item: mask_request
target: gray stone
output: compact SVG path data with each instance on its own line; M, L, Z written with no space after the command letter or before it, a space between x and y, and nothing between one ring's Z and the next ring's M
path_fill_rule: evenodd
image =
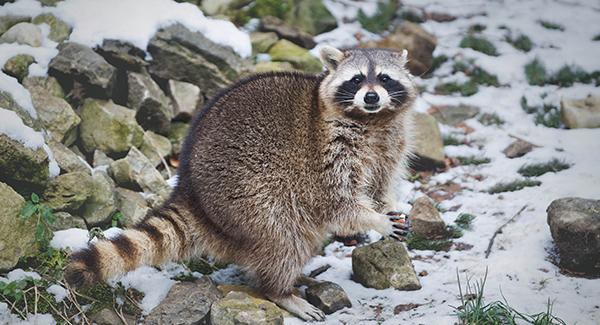
M384 289L392 287L401 290L419 290L421 285L412 265L410 258L406 249L402 243L391 240L384 240L365 246L356 248L352 254L352 259L353 279L366 287L378 289Z
M147 213L150 208L149 208L147 203L143 196L139 193L128 189L117 187L115 193L117 204L117 210L121 212L124 217L121 222L125 227L129 227L134 225L143 219Z
M136 120L144 129L154 131L160 133L167 133L170 122L173 116L172 108L167 97L149 75L144 73L128 72L127 76L128 82L128 96L127 101L128 107L132 108L136 110Z
M592 96L590 95L583 99L576 100L572 99L561 99L561 117L564 124L569 128L600 128L600 96Z
M54 97L44 90L40 88L34 88L30 91L32 101L37 113L39 122L49 133L51 138L68 146L74 143L77 137L77 126L80 124L81 120L66 100L58 97Z
M291 63L294 68L307 72L316 73L322 71L322 65L319 59L315 57L307 50L287 40L281 39L270 48L269 53L273 61L282 61Z
M90 153L98 149L110 155L126 153L131 147L141 145L143 138L143 128L139 126L135 120L135 111L119 105L117 105L110 101L106 101L87 99L82 106L80 114L82 121L80 127L80 136L84 150Z
M246 63L230 48L216 43L208 39L199 32L192 32L180 24L174 24L160 31L151 39L148 45L148 50L153 58L150 67L150 72L164 79L171 79L193 83L201 88L204 93L211 97L218 90L224 87L237 78L240 72L248 68Z
M275 44L279 40L278 35L274 32L254 32L250 34L253 53L267 53L271 46Z
M291 63L287 62L275 62L269 61L271 62L261 62L257 63L254 67L254 72L258 73L262 72L279 71L293 71L295 70Z
M7 183L21 190L29 189L34 190L38 190L45 187L48 181L49 173L49 161L47 153L41 148L33 149L26 147L20 142L9 137L4 134L0 134L0 181Z
M5 32L0 37L0 43L15 43L24 45L28 45L33 47L37 47L41 46L43 37L41 31L38 26L31 23L26 22L22 22L16 24L11 27Z
M78 171L79 172L83 172L91 174L91 168L84 159L79 156L67 147L61 143L53 140L48 141L48 145L52 152L54 157L60 168L61 172L65 173Z
M235 324L258 325L283 325L283 311L270 301L253 297L244 292L231 291L224 298L214 303L211 308L210 315L211 325L230 325Z
M133 71L140 72L149 64L144 60L145 56L145 52L132 44L124 41L112 39L105 39L102 44L97 50L109 63L120 69Z
M67 212L62 211L58 211L53 213L55 218L55 222L49 225L52 231L56 231L73 228L87 229L84 219L78 216L75 216Z
M451 126L456 126L462 122L468 119L475 117L479 112L479 108L475 106L461 104L456 106L450 105L434 106L431 115L440 123Z
M504 153L507 158L516 158L521 157L528 153L532 151L534 147L534 145L524 140L518 139L517 139L508 146L502 151Z
M208 276L204 276L193 282L181 282L174 285L169 292L166 298L156 307L152 311L144 320L144 324L151 325L173 324L182 325L203 324L207 323L212 305L223 296L216 286ZM212 325L217 325L217 323L212 323Z
M202 96L200 88L190 83L173 80L169 80L168 84L169 86L169 91L173 104L175 112L175 117L178 119L189 120L193 116L197 109L201 107L204 101L204 97Z
M24 78L22 83L25 88L31 92L39 92L44 91L53 96L61 98L65 98L65 94L64 91L58 82L54 77L33 76L29 76Z
M31 18L27 16L6 15L8 16L0 16L0 35L2 34L15 25L22 22L30 22Z
M88 174L84 172L72 172L70 173L62 174L51 180L43 193L44 202L52 209L60 211L74 212L79 209L92 193L92 188L93 184L92 177Z
M142 145L140 146L140 150L150 161L155 167L163 163L163 158L169 156L172 150L172 146L170 140L167 138L157 134L151 131L146 131L144 134Z
M21 219L21 211L25 201L22 197L6 184L0 182L0 270L5 270L13 268L21 257L30 255L36 252L37 247L33 244L36 224L34 218L27 220Z
M224 13L229 7L230 4L235 3L235 0L203 0L197 2L201 4L201 8L203 12L207 15L213 16L220 13Z
M107 98L111 98L114 81L116 77L116 69L108 63L103 57L86 46L72 42L60 44L58 55L53 58L49 64L49 73L61 80L74 80L82 84L90 95L97 97Z
M111 308L104 308L90 317L90 320L96 325L120 325L137 324L137 321L135 317L127 314L123 314L124 319L125 317L125 322L121 319L119 315Z
M410 213L410 220L413 232L426 238L431 239L436 239L446 237L448 234L445 223L441 217L439 212L434 205L431 199L426 196L419 197L421 198L416 199Z
M45 13L37 16L33 19L32 23L38 25L44 23L50 25L50 32L48 38L56 42L60 43L68 39L70 35L72 30L71 26L51 13Z
M578 272L592 276L600 276L600 200L594 200L572 197L554 200L547 209L548 216L547 220L549 225L551 234L553 238L560 257L560 265L568 270Z
M275 33L275 37L268 35L268 38L262 38L262 42L256 44L263 45L262 48L267 48L263 51L258 50L258 53L265 53L277 40L277 36L280 38L286 39L304 48L310 49L316 46L316 44L311 35L297 28L285 24L281 19L271 16L266 16L261 18L260 23L260 31ZM253 43L253 49L254 47L254 41Z
M19 105L12 97L10 93L0 90L0 107L6 109L10 110L16 113L21 119L26 126L33 128L37 130L40 128L40 123L33 117L30 114L27 110Z
M33 56L26 54L19 54L12 57L6 61L2 69L3 72L8 75L16 78L20 83L28 74L29 70L29 66L35 62L35 58Z
M188 132L189 124L180 122L175 122L171 124L168 135L169 140L171 141L173 154L178 155L182 148L183 143Z
M92 176L91 192L88 198L79 210L81 215L92 227L109 221L114 213L116 212L117 200L115 193L115 182L110 178L106 172L95 170Z
M165 200L171 189L161 175L155 168L148 158L141 153L136 147L132 147L126 157L115 161L110 166L109 170L113 178L118 185L127 188L135 190L140 189L146 192L156 194Z
M322 0L304 0L302 1L294 1L292 10L288 10L284 18L287 24L288 24L312 35L316 35L335 29L337 26L337 22L335 18L324 5Z
M415 153L417 158L415 168L422 170L433 169L437 167L443 166L445 157L441 133L436 119L430 115L423 113L414 113L414 124L413 128L415 131Z
M93 165L94 167L103 166L107 166L111 164L114 160L106 155L105 153L100 150L95 150L93 154Z
M323 282L309 286L306 290L306 297L309 302L327 314L331 314L346 307L351 308L352 305L346 293L338 284L331 282Z

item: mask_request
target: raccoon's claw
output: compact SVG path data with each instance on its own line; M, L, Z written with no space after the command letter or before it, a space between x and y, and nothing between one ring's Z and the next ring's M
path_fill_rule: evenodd
M325 315L323 311L312 305L305 300L293 295L285 297L276 299L270 299L274 302L279 306L298 317L306 321L322 321L325 319Z
M401 213L395 212L391 212L387 214L392 217L388 219L392 222L393 232L390 236L392 238L399 241L404 241L405 237L408 235L410 228L406 215Z

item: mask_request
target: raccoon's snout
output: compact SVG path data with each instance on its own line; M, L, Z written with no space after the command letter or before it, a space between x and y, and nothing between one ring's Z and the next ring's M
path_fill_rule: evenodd
M378 103L379 101L379 96L376 92L372 91L370 91L366 93L364 97L364 102L369 105L373 105Z

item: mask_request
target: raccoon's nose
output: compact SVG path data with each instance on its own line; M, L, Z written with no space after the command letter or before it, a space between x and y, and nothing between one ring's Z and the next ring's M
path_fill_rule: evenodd
M364 101L367 104L375 104L379 101L379 97L377 93L373 91L370 91L365 94Z

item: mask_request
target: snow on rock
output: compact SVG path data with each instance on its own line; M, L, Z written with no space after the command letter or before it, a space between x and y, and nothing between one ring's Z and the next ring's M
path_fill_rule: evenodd
M110 282L114 284L120 282L126 288L133 288L143 293L144 297L140 304L144 314L148 314L155 307L166 297L169 291L176 281L170 279L170 274L168 269L160 271L152 267L147 266L142 266Z
M4 279L4 277L0 277L0 281L3 282L12 282L21 280L26 278L30 278L36 280L42 279L38 273L34 272L25 271L21 269L15 269L8 273Z

